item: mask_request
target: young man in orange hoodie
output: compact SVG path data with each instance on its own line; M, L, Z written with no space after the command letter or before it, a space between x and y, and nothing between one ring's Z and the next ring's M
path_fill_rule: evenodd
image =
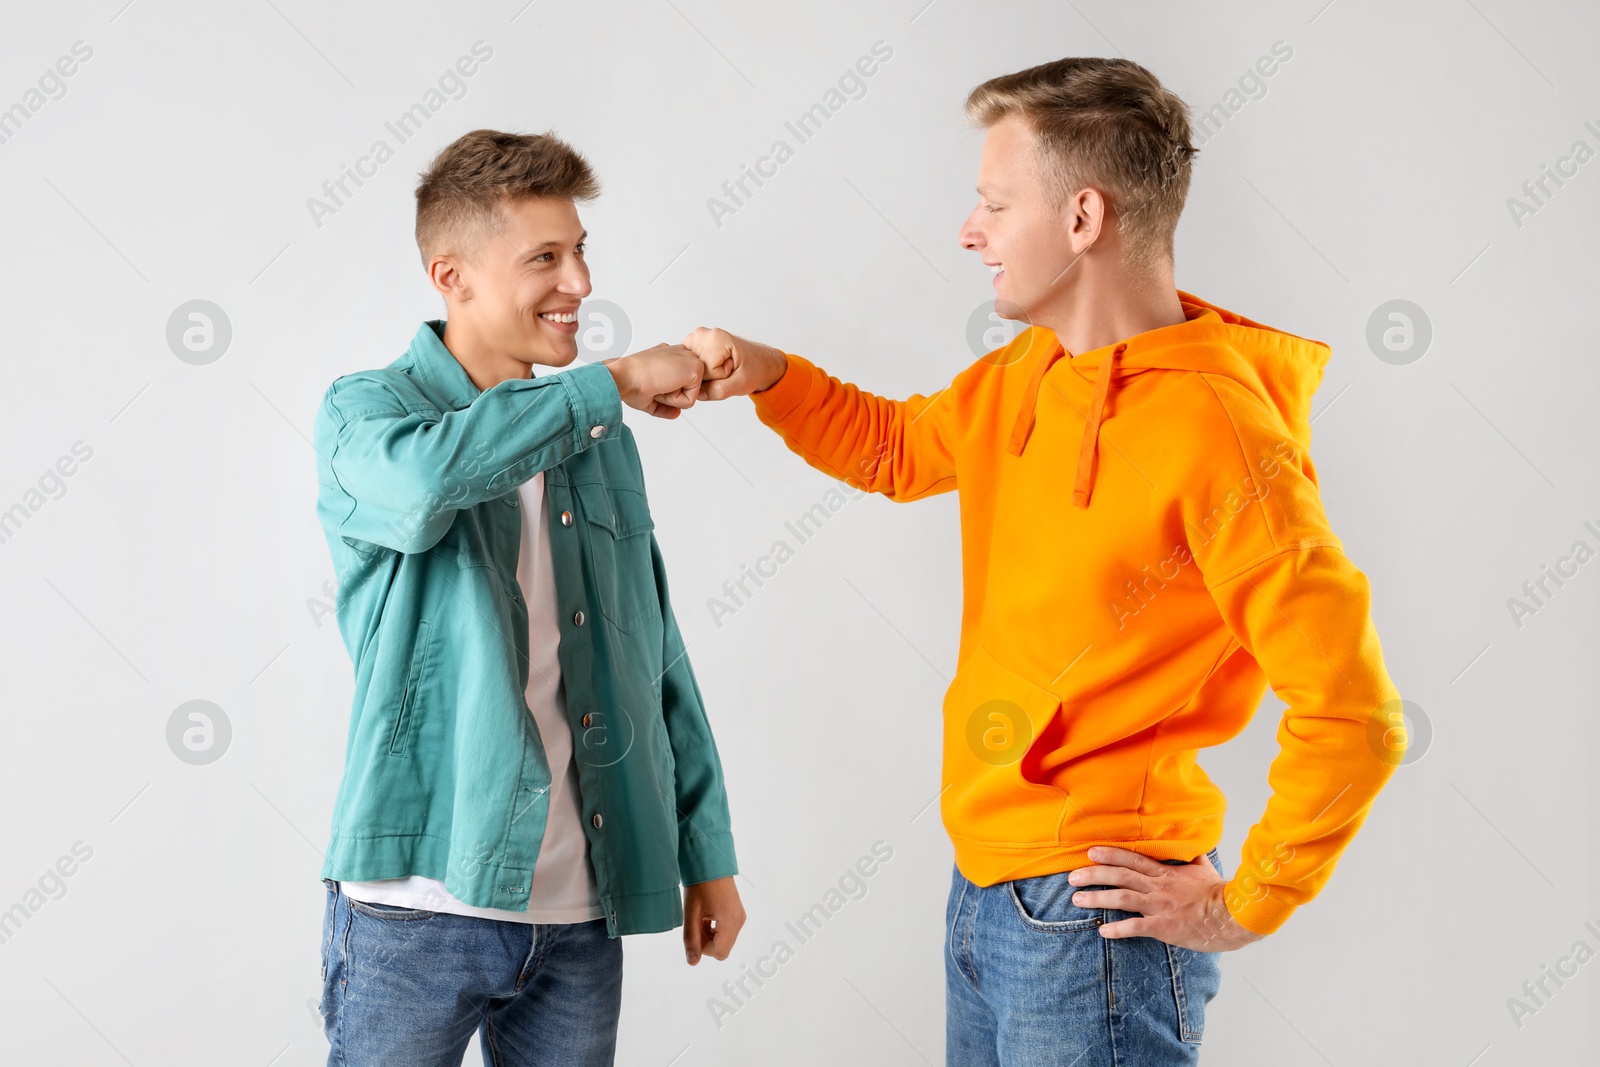
M813 467L899 502L959 490L965 598L956 675L945 696L942 814L957 860L947 912L947 1064L1159 1067L1197 1062L1206 1006L1220 986L1218 955L1271 934L1322 888L1405 749L1398 702L1369 614L1369 586L1326 521L1309 452L1309 408L1330 349L1216 307L1174 288L1173 241L1195 154L1184 104L1144 68L1127 60L1064 59L985 82L968 97L968 116L985 129L976 206L958 237L993 270L998 313L1031 324L1010 343L980 358L936 394L895 401L860 391L796 354L703 327L684 341L708 364L700 399L751 395L758 417ZM1245 841L1238 870L1226 879L1217 851L1226 799L1196 762L1197 751L1238 735L1270 683L1286 704L1268 777L1273 794Z

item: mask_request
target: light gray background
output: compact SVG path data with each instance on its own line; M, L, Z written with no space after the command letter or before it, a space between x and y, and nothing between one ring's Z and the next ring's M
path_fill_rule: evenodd
M1587 565L1519 628L1506 602L1599 522L1593 308L1600 161L1592 161L1519 227L1506 202L1581 139L1600 149L1595 10L1586 4L1464 0L1185 4L905 2L761 5L720 0L454 5L112 1L6 7L0 106L11 106L79 39L94 53L0 150L8 304L0 510L18 503L80 439L93 453L0 549L7 726L0 758L0 910L18 903L78 840L94 851L0 949L0 1059L7 1063L313 1065L327 1053L314 1011L324 890L317 876L343 757L352 671L333 619L316 614L333 570L314 512L313 411L332 377L391 361L442 304L425 282L412 238L414 177L440 146L473 127L559 132L589 155L606 191L585 209L597 297L625 308L637 348L718 323L808 355L831 371L888 396L935 391L971 360L967 320L990 296L989 273L955 241L974 196L979 133L963 124L963 97L981 79L1068 54L1126 55L1147 65L1199 112L1219 102L1278 40L1294 53L1203 147L1178 242L1179 287L1334 349L1316 404L1313 451L1332 523L1371 582L1388 669L1434 730L1423 757L1398 771L1324 892L1271 939L1224 957L1224 988L1207 1015L1206 1062L1243 1065L1592 1063L1600 962L1589 962L1519 1028L1506 1002L1600 923L1594 805L1598 562ZM939 702L954 667L960 599L956 496L909 505L854 499L719 628L706 605L833 484L788 453L741 399L661 423L633 412L675 600L726 765L749 923L730 963L685 967L677 933L628 939L620 1064L940 1064L943 1045L941 930L952 852L937 818ZM720 1029L706 1003L880 839L895 857ZM757 157L879 39L894 56L745 206L716 226L705 202ZM494 55L336 214L314 223L306 201L359 156L481 38ZM1244 736L1202 758L1230 796L1224 867L1261 809L1280 704L1270 693ZM1365 341L1369 315L1392 298L1415 301L1432 321L1432 346L1406 366L1381 362ZM193 299L213 300L232 323L232 345L208 366L181 362L165 340L168 316ZM168 748L168 720L188 700L214 701L233 731L221 760L192 766Z

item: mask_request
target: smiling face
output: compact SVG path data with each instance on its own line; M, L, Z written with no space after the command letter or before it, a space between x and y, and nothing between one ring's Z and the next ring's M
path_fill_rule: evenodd
M996 312L1003 317L1043 323L1051 307L1066 304L1077 273L1068 269L1098 235L1104 202L1097 190L1085 189L1058 206L1051 204L1044 175L1035 149L1033 132L1023 117L1012 113L989 126L981 152L978 182L979 203L963 224L958 236L963 247L977 252L994 273Z
M525 363L562 368L577 357L578 308L592 290L584 249L585 234L572 199L544 198L513 199L505 204L497 233L491 230L481 242L474 258L449 257L460 279L450 306L451 316L469 320L472 334L494 351Z

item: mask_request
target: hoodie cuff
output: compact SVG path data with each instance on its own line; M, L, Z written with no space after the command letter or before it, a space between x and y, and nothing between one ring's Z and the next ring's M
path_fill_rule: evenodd
M766 420L780 422L789 416L808 396L816 370L815 365L800 356L785 351L786 363L785 372L774 384L763 390L749 394L756 407L758 414Z
M1258 934L1269 935L1281 928L1296 909L1297 905L1270 894L1251 901L1246 890L1236 879L1228 882L1224 890L1224 900L1233 919L1246 929ZM1258 881L1250 892L1259 892L1261 887ZM1234 900L1241 901L1237 905L1226 903Z

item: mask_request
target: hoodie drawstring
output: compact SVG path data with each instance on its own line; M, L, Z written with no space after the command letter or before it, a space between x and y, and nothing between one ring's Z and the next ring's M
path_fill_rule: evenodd
M1030 378L1023 395L1018 415L1008 442L1008 450L1012 456L1020 456L1029 437L1035 421L1037 396L1044 375L1065 353L1064 346L1058 343L1052 353L1043 360Z
M1126 350L1127 344L1117 345L1101 363L1096 379L1092 403L1081 442L1073 494L1074 505L1081 508L1088 506L1092 485L1099 430L1107 401L1116 358ZM1059 343L1055 350L1041 362L1026 386L1018 415L1008 442L1008 451L1015 456L1020 456L1029 438L1036 419L1037 396L1044 376L1057 360L1067 353Z
M1085 509L1088 505L1093 481L1093 472L1097 449L1098 434L1107 400L1115 360L1127 348L1126 344L1118 344L1102 363L1097 376L1091 409L1081 443L1074 487L1073 501L1075 506Z

